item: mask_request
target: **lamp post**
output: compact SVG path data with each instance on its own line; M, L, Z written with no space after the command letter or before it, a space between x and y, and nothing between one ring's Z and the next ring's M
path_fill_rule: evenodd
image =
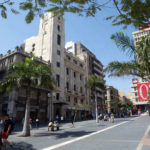
M48 110L49 116L49 117L50 122L53 118L53 99L55 99L55 93L53 91L52 93L48 93L48 104L49 112Z

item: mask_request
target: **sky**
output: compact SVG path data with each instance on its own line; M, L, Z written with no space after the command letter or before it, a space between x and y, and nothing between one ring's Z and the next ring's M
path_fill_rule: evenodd
M121 26L112 26L111 21L107 21L105 18L113 14L118 13L112 8L106 8L104 11L100 12L94 17L82 17L77 15L71 14L65 14L64 19L65 17L65 36L66 42L70 41L74 41L75 42L79 41L95 54L97 58L101 61L104 66L105 67L106 67L108 63L115 60L122 61L128 61L129 59L124 53L119 50L110 38L111 35L117 32L123 31L131 37L132 37L132 32L138 30L131 26L130 26L125 30L123 30ZM36 17L32 23L27 25L24 19L25 17L25 12L21 12L19 15L9 14L7 19L4 19L0 18L0 53L5 54L6 54L8 50L12 50L18 45L23 44L24 40L32 36L36 36L38 34L39 24L39 17ZM125 76L127 77L114 77L108 78L106 74L105 80L107 85L113 86L119 90L119 91L123 91L127 94L129 92L131 92L131 82L133 77Z

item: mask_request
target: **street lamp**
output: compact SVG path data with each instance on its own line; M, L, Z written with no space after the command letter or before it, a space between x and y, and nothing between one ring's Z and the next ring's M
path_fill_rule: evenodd
M49 116L48 114L50 122L53 118L53 99L55 99L55 93L53 91L52 93L48 93L47 97L48 95L48 108L49 112L48 110Z

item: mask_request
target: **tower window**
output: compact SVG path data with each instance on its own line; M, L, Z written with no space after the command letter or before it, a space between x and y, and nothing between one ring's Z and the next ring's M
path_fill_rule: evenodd
M56 81L58 88L60 85L60 77L57 73L56 77Z
M60 55L60 50L57 50L57 55Z
M74 91L76 91L76 85L74 83Z
M68 91L69 89L69 82L66 82L66 87Z
M59 32L60 30L60 26L58 24L57 29Z
M74 72L74 78L76 78L76 72Z
M69 70L70 69L66 68L66 74L69 75Z
M60 67L60 62L58 62L56 63L57 67Z
M57 35L57 44L60 45L61 45L61 36L59 35Z

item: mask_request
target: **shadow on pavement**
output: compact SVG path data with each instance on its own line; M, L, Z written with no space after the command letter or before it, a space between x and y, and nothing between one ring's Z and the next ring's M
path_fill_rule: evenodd
M12 143L13 147L14 148L12 148L8 146L7 146L6 150L35 150L37 149L33 148L34 147L30 144L23 142L19 142L15 143ZM2 150L3 150L3 149L2 148Z
M87 135L94 132L94 131L89 132L83 131L67 131L62 133L55 131L57 132L53 132L41 133L36 134L35 137L48 136L55 136L57 139L62 138L74 137L78 137L82 136Z

